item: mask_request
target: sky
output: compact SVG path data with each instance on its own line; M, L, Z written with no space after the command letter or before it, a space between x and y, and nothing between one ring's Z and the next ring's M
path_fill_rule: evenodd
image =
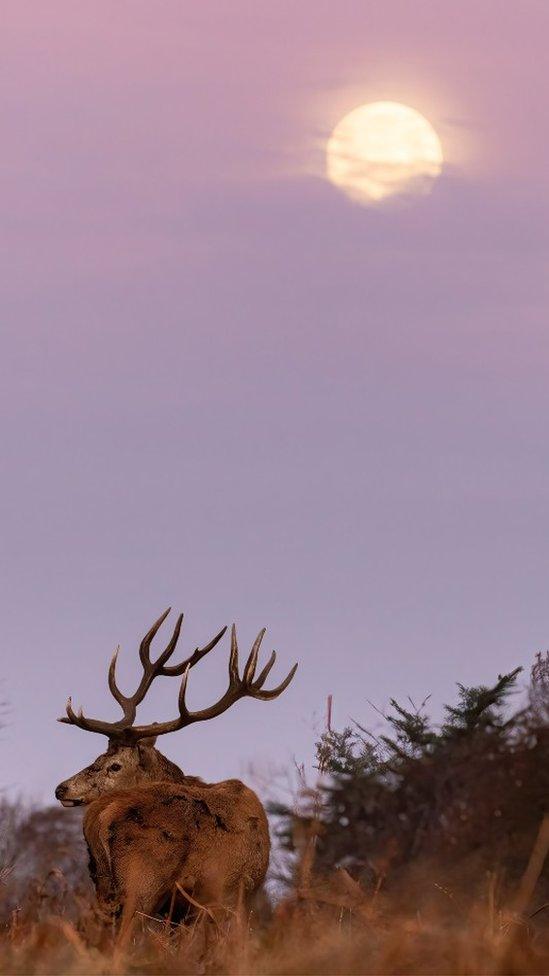
M165 607L186 613L181 656L236 620L243 654L266 625L265 650L278 649L277 678L299 660L295 681L276 702L241 701L222 717L166 737L158 746L188 772L213 780L239 775L269 791L286 767L311 760L328 693L334 696L334 724L377 722L390 697L430 700L433 715L455 694L455 683L490 683L501 671L524 665L549 644L548 365L549 119L546 108L547 0L384 0L377 2L190 0L49 1L5 0L0 17L0 78L2 505L2 696L7 703L1 740L4 786L31 799L50 800L56 785L103 751L105 738L55 723L69 695L96 719L120 717L105 683L109 656L120 643L120 684L130 692L139 682L138 641ZM404 102L426 115L441 139L446 164L429 195L375 208L358 206L325 179L325 142L343 114L375 99ZM228 649L226 640L191 675L187 697L194 708L211 704L224 690ZM162 679L142 707L143 722L176 717L177 681Z

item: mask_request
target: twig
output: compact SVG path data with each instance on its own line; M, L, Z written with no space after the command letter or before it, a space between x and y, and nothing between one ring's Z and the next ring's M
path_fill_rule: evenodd
M175 885L181 894L193 905L197 908L205 913L215 922L216 922L215 916L213 914L210 909L196 901L177 881Z

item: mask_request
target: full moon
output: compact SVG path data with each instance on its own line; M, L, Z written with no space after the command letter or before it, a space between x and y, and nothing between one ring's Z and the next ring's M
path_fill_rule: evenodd
M336 126L327 144L327 175L330 181L355 202L366 205L382 202L390 197L405 194L424 194L430 191L434 180L442 172L443 154L439 137L427 119L414 109L396 102L383 101L362 105L345 115Z

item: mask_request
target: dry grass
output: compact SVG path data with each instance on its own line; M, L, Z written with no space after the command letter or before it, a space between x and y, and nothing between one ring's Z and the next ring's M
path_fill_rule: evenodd
M374 887L366 890L342 868L321 879L315 871L315 831L304 845L294 873L295 887L273 907L264 902L253 911L232 912L219 919L193 901L198 914L192 925L176 925L159 918L137 916L130 942L123 951L116 943L116 933L105 928L96 915L91 889L76 868L84 866L81 847L71 848L66 835L58 835L58 848L49 845L50 861L41 850L44 836L52 837L51 813L47 814L34 857L35 879L29 881L30 833L18 829L15 836L25 838L24 851L13 845L15 870L0 871L0 976L27 976L53 974L72 976L119 976L188 974L242 976L325 976L369 974L472 974L536 974L549 972L549 904L542 904L548 875L549 818L543 818L529 857L524 858L518 880L512 880L501 871L479 872L473 895L470 866L452 875L442 860L413 862L406 876L380 875ZM64 854L68 875L56 867Z
M0 974L69 974L73 976L108 974L243 974L327 974L535 974L549 971L549 908L534 913L525 907L540 860L540 851L547 838L542 834L514 904L498 905L501 882L496 875L487 876L484 897L468 905L465 892L454 892L426 877L398 903L382 889L366 895L343 869L324 882L312 881L309 887L297 890L276 906L270 918L261 921L252 913L233 913L216 925L204 913L192 926L170 925L163 920L146 917L137 918L131 944L123 954L117 950L114 934L101 928L94 915L92 904L81 901L60 911L55 901L43 898L13 912L4 925L0 941Z

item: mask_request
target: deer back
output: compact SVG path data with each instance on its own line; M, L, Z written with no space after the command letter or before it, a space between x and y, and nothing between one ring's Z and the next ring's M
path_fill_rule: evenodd
M103 797L89 805L84 820L84 832L96 874L95 881L100 901L113 912L128 900L136 886L147 903L158 904L171 892L176 882L184 890L209 900L225 900L241 886L248 891L254 891L263 881L268 865L270 844L267 820L262 805L255 794L237 779L216 784L157 783Z

